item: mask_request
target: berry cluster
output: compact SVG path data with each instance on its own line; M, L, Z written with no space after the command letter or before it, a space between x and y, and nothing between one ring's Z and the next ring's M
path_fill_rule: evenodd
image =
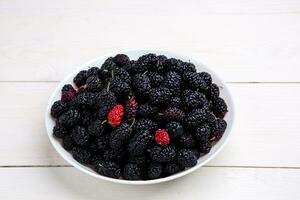
M62 89L61 99L53 103L51 110L52 117L56 119L56 124L53 129L53 135L62 140L63 147L72 154L77 161L94 169L99 174L117 179L122 178L128 180L145 180L165 177L186 169L197 164L197 159L210 151L214 143L221 138L228 124L223 119L227 111L227 105L220 95L219 87L212 80L210 74L203 72L197 72L194 64L173 58L168 58L162 55L149 54L141 56L137 61L131 60L123 53L107 59L100 68L94 67L79 72L73 79L76 89L70 84L65 85Z

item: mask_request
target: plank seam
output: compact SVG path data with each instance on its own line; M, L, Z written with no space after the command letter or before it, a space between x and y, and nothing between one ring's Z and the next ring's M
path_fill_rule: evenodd
M225 81L225 83L230 84L300 84L300 81ZM0 83L60 83L60 81L27 81L23 80L17 81L0 80Z
M236 168L241 169L239 168L254 169L293 169L300 170L300 167L295 167L277 166L279 167L273 166L227 166L223 165L217 166L210 165L201 166L204 168ZM74 166L68 165L2 165L4 166L0 166L0 168L65 168L70 168Z

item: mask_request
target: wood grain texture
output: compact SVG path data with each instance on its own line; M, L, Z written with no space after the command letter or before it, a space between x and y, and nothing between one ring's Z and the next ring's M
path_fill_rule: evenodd
M236 106L236 115L235 128L229 142L222 152L212 161L207 165L220 166L244 166L277 167L300 167L300 147L298 144L300 140L298 119L300 118L300 84L229 84ZM66 164L53 149L50 145L44 127L44 116L47 100L57 83L0 83L0 89L1 93L4 98L0 98L0 122L5 140L0 146L0 166L13 165L53 165Z
M1 199L12 200L22 200L26 199L35 200L50 200L59 198L64 200L103 199L117 200L121 199L128 200L136 199L155 200L177 200L182 199L195 200L200 198L216 200L222 199L226 200L237 199L241 200L264 199L280 200L289 199L300 199L300 193L299 193L300 175L299 170L265 169L245 169L215 168L203 168L187 176L174 181L161 184L146 186L131 186L108 183L85 175L73 168L1 168L0 171L0 195Z
M296 0L267 0L263 1L257 0L250 1L244 0L229 0L225 2L221 0L207 1L188 0L175 2L171 0L159 1L161 0L143 1L134 0L126 2L115 0L104 0L100 1L96 0L85 1L83 0L63 1L57 0L40 2L34 0L30 0L26 2L19 0L12 0L8 2L4 1L0 2L0 8L3 13L16 12L19 14L38 13L44 13L55 14L57 13L68 14L72 12L76 13L81 12L100 12L98 13L108 12L112 15L132 14L155 15L159 14L170 15L175 13L180 14L185 14L189 12L193 13L226 14L251 14L255 15L262 14L271 14L296 13L300 12L300 3Z
M44 2L32 0L26 1L0 1L0 22L1 26L0 39L0 66L1 70L0 81L55 81L60 80L68 73L81 64L104 53L118 49L158 49L182 52L188 55L194 56L220 74L225 80L242 82L257 81L290 82L295 81L299 82L300 42L298 38L300 31L300 5L299 1L236 1L232 0L224 2L220 0L209 2L192 0L175 3L171 1L94 1L54 1Z

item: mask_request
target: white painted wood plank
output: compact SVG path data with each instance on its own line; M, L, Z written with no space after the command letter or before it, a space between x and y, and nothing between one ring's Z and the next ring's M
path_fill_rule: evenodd
M212 161L209 165L224 165L259 166L271 166L300 167L300 162L294 160L299 160L300 156L300 147L298 144L300 140L299 130L300 124L298 123L300 107L300 84L229 84L229 87L232 91L234 101L236 105L236 115L235 128L231 140L228 144L216 159Z
M52 164L65 164L65 162L60 159L50 144L50 142L47 137L44 122L44 112L45 114L47 100L55 86L55 83L34 84L28 83L8 83L2 84L1 82L0 87L1 94L2 99L0 104L0 123L3 128L0 134L6 139L0 141L0 160L1 165L19 164L22 165L36 165L43 164L47 165Z
M286 167L300 167L300 148L299 144L300 138L299 132L300 128L299 120L300 116L300 84L228 84L231 90L236 104L236 116L235 129L229 142L222 152L212 161L207 165L222 166L263 166ZM57 83L0 83L0 89L2 98L0 98L0 116L1 132L5 139L0 141L0 165L51 165L66 164L52 148L47 138L44 126L44 114L47 100Z
M32 0L24 2L25 1L0 1L0 21L1 27L0 38L0 81L18 81L22 80L31 81L60 80L69 72L81 64L106 52L117 49L138 48L162 49L183 52L197 57L229 81L300 81L299 55L300 47L299 33L300 7L299 1L270 1L223 1L219 0L211 2L205 1L185 1L178 3L171 1L82 1L54 1L44 2Z
M12 200L41 200L64 199L81 200L85 199L136 200L143 199L148 200L171 200L184 199L188 200L209 199L215 200L220 199L229 200L233 199L246 200L254 199L261 200L275 200L300 199L299 187L300 183L300 171L293 169L284 170L282 169L258 169L236 168L203 168L187 176L172 182L154 185L144 186L131 186L115 184L102 181L85 175L73 168L0 168L0 195L1 199Z
M4 1L0 2L0 8L4 14L5 13L15 12L19 14L23 14L34 13L43 14L47 13L51 14L60 13L67 14L71 12L100 12L100 13L109 11L114 15L131 13L136 14L151 15L163 13L165 15L175 13L182 14L186 12L212 14L261 14L276 13L280 14L285 13L298 13L300 10L300 3L296 0L267 0L263 1L257 0L250 1L244 0L229 0L225 2L221 0L207 1L188 0L175 2L171 0L159 1L161 0L145 1L132 0L128 2L124 2L116 0L104 1L91 0L87 2L83 0L64 1L56 0L42 2L35 0L29 0L25 2L20 0L12 0L6 2Z

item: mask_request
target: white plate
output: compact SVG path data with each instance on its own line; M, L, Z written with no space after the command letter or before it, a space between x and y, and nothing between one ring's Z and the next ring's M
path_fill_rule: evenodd
M51 143L59 154L70 164L79 170L94 177L108 181L125 184L134 184L138 185L151 184L169 181L181 177L194 171L198 169L209 161L217 155L225 145L232 130L234 118L234 106L232 98L230 92L225 84L218 75L202 64L195 58L191 58L184 55L163 51L149 50L131 50L129 51L118 51L108 54L104 55L93 60L83 65L75 70L66 77L56 88L50 98L48 102L47 109L45 115L45 122L47 133ZM197 68L197 72L205 71L211 74L213 80L216 84L220 86L220 95L226 102L228 106L228 112L224 118L227 123L227 128L221 139L214 145L209 153L199 158L196 166L193 167L186 170L170 176L163 178L151 180L131 181L111 178L100 175L88 167L81 164L74 159L70 153L63 148L60 141L53 136L52 132L55 122L50 115L50 110L52 105L55 101L60 99L61 92L61 88L66 84L72 84L73 77L81 70L96 66L101 67L102 63L109 57L119 53L123 53L128 55L132 59L136 60L140 56L149 53L162 54L168 57L168 58L172 57L180 59L184 61L189 61L193 63Z

